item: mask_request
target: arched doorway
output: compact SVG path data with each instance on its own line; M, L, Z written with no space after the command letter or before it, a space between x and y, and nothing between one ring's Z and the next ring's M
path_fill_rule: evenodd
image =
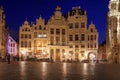
M88 52L88 58L89 62L93 62L92 63L96 61L96 54L94 52L90 52L89 54Z

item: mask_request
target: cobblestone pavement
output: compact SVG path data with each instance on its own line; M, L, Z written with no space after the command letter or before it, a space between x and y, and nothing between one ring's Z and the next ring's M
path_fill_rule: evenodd
M9 64L8 64L5 62L0 62L0 80L120 80L120 65L116 64L95 64L79 63L56 63L40 62L17 62Z

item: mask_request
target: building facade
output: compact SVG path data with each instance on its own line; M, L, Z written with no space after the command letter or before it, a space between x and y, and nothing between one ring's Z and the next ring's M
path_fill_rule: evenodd
M6 55L7 48L6 47L7 43L6 45L7 41L7 36L6 38L7 34L7 29L5 20L5 16L4 11L2 6L0 6L0 59L4 59Z
M19 54L18 49L18 45L16 41L9 35L8 34L7 43L7 53L11 55L11 56L15 56L15 57L19 55L18 52Z
M57 6L54 13L50 18L47 23L48 24L45 24L45 20L40 16L40 18L38 19L36 19L36 24L29 24L27 20L24 23L20 28L19 33L19 48L21 56L25 57L23 58L25 59L29 57L33 57L39 59L47 59L55 61L79 61L81 62L85 60L92 60L96 58L97 58L98 48L98 33L96 28L92 21L88 28L87 25L87 18L86 11L83 10L79 7L73 7L71 11L67 12L69 13L65 15L67 16L62 16L61 8L58 6Z
M106 46L107 59L109 63L120 63L120 47L119 49L120 45L120 0L110 0L109 4L108 8L109 6L108 19L107 23L108 21L107 26L107 32L106 36L107 36L106 40L106 44L107 48Z

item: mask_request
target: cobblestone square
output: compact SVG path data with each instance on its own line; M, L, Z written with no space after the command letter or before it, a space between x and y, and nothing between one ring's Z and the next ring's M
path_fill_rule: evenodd
M58 62L54 63L42 62L17 62L9 64L8 64L5 62L1 62L0 65L0 80L120 80L120 65L116 64L98 64L82 63L56 63Z

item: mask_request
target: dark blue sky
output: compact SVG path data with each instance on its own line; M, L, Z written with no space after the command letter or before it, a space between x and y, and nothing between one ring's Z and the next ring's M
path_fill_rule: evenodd
M47 21L53 14L57 5L59 5L61 7L63 15L64 14L65 14L70 10L71 10L73 6L79 6L83 9L87 11L88 22L88 26L93 20L93 22L96 26L98 30L99 34L99 44L101 44L105 39L106 23L107 16L108 10L108 8L109 0L0 0L0 5L2 5L4 9L6 17L6 21L9 27L9 30L13 38L18 39L18 35L19 27L22 25L26 18L30 23L31 21L35 22L37 17L38 19L40 15Z

